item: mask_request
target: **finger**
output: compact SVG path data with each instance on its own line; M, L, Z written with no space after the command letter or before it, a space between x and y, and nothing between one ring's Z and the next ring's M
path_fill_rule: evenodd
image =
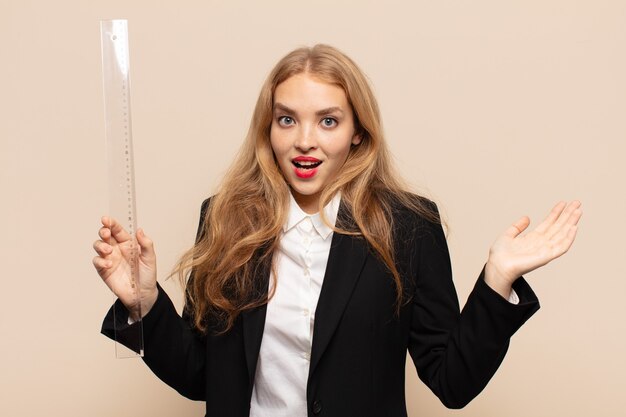
M573 225L577 225L583 213L582 210L579 205L579 207L574 210L570 216L567 222L567 224Z
M97 256L92 259L92 262L98 273L101 273L105 271L112 266L112 261L110 260L105 259L101 257Z
M103 227L99 229L98 234L101 240L107 241L109 240L111 235L110 230L108 227L104 227L103 225Z
M141 249L141 255L144 259L149 260L154 260L156 256L155 257L154 245L153 241L148 237L142 229L138 229L136 234L137 240Z
M578 228L577 225L575 225L569 230L568 235L568 239L570 242L568 247L567 250L569 250L569 249L573 243L576 237Z
M559 218L556 223L563 223L567 222L568 219L575 211L580 209L581 204L580 202L575 200L569 203L568 204Z
M529 217L525 216L519 219L508 228L505 232L506 235L511 238L515 238L525 230L526 230L530 223Z
M124 242L131 239L131 235L113 218L105 216L103 216L101 220L104 226L110 229L111 235L118 243Z
M575 225L571 225L555 244L554 247L555 251L554 258L558 257L562 255L568 251L571 247L575 239L577 233L578 227Z
M101 240L98 240L94 242L93 247L96 252L99 256L104 257L108 255L112 252L112 246Z
M534 230L539 233L543 233L547 231L550 226L555 223L563 211L566 207L566 203L563 201L558 202L552 209L548 215Z
M551 225L546 232L547 236L550 238L559 233L563 228L577 223L583 211L577 212L581 205L579 201L574 201L569 203L558 218L556 222Z
M580 208L576 208L569 216L562 225L560 230L563 230L565 235L569 232L571 228L572 228L576 229L582 215L582 211ZM559 232L556 233L559 234Z
M551 238L553 240L563 239L566 235L567 236L571 229L576 229L579 221L582 216L582 211L580 208L576 208L567 218L563 223L558 230L556 230Z

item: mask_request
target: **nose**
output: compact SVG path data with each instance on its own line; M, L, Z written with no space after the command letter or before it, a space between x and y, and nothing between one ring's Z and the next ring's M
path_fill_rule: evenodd
M306 125L297 133L297 137L293 145L298 149L302 151L309 151L317 148L317 141L315 129L313 127Z

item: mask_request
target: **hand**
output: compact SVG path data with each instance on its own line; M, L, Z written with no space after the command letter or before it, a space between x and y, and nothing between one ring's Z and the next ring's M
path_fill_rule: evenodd
M137 320L147 314L154 304L158 294L156 283L156 257L152 241L146 236L142 229L138 229L135 240L114 218L102 217L101 221L103 226L99 231L100 240L95 241L93 246L98 256L93 258L93 264L104 282L126 307L129 311L132 319ZM135 254L136 263L135 267L135 277L138 282L133 282L131 272L132 254L133 250Z
M490 249L489 256L485 269L485 282L504 297L508 298L513 283L517 278L546 264L567 252L573 243L576 235L578 222L582 214L580 201L573 201L568 204L561 202L557 204L543 222L538 225L535 229L523 235L521 234L529 227L530 219L524 216L507 229L502 235L497 238Z

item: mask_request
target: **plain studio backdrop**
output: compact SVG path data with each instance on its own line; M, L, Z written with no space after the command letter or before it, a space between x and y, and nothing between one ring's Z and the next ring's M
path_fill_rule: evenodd
M618 416L626 409L624 386L626 341L624 320L626 203L623 184L626 123L626 2L621 0L449 1L193 1L60 1L2 0L0 7L0 129L2 300L0 307L0 416L201 416L204 404L187 400L158 380L139 359L116 360L113 343L99 334L101 320L114 299L91 265L100 216L107 212L107 194L99 19L129 19L132 90L132 112L139 225L156 241L160 281L181 308L181 292L174 280L164 281L178 256L193 243L201 201L212 193L244 138L261 83L278 59L297 46L328 43L344 50L369 76L381 106L386 134L399 170L415 187L437 201L449 223L449 243L459 299L463 305L482 267L492 240L520 215L529 215L535 226L558 200L581 199L584 213L577 241L568 255L527 277L543 307L515 336L506 359L484 392L462 411L447 411L418 379L412 363L408 360L406 394L410 416Z

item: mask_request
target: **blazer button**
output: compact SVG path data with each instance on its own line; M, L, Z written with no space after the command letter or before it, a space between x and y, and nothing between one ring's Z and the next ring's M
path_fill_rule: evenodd
M312 409L313 413L317 415L318 414L320 413L322 409L322 405L320 401L319 400L315 400L312 405Z

